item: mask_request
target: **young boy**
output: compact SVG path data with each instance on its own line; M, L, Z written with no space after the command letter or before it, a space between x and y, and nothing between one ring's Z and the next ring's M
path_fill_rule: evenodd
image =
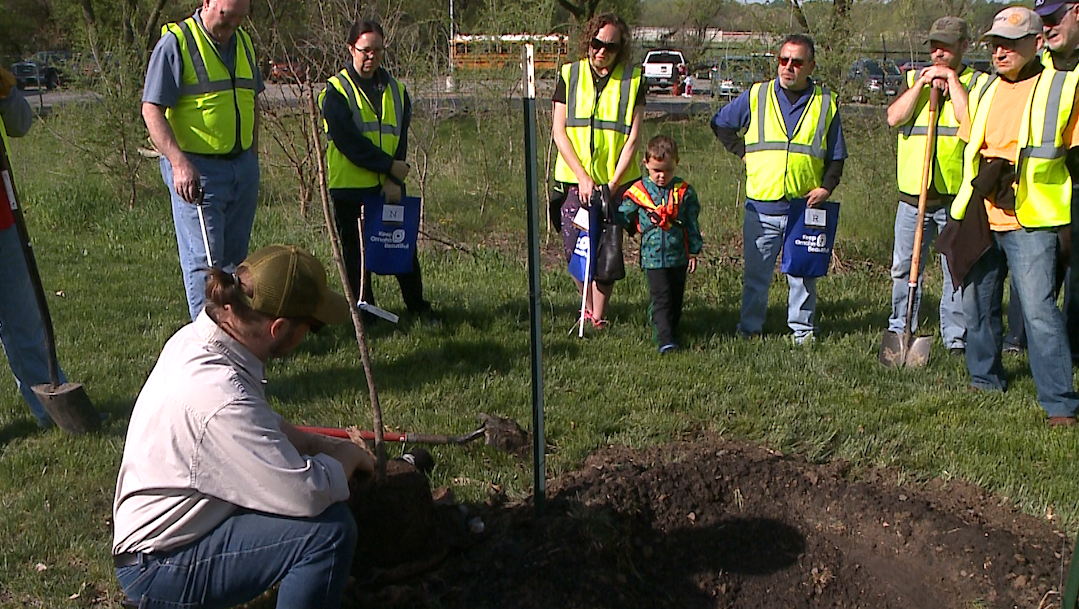
M687 272L695 272L696 256L700 253L703 243L698 222L700 207L695 191L683 180L673 175L679 159L676 143L668 136L660 135L651 139L646 146L644 161L648 174L630 186L618 210L618 221L624 225L641 233L641 265L646 273L650 289L651 303L649 307L654 337L662 355L677 350L676 331L681 316Z

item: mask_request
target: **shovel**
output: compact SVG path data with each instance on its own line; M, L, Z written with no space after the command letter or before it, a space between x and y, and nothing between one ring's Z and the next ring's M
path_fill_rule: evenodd
M95 409L81 384L72 382L60 383L59 372L53 327L43 287L21 208L19 204L8 152L2 137L0 137L0 171L22 248L44 328L47 349L50 383L32 386L32 391L39 400L52 420L64 431L76 435L100 429L101 417Z
M932 337L926 336L914 337L911 330L914 314L914 304L918 286L925 214L928 188L933 169L933 161L935 153L936 124L940 93L936 87L931 85L929 105L928 127L924 155L912 256L908 285L908 293L904 332L897 333L886 330L883 334L879 356L880 363L888 367L922 367L928 363L932 341Z
M511 419L481 413L478 417L481 422L481 426L470 432L456 436L432 434L383 432L384 441L393 442L436 445L462 445L483 437L486 444L507 452L520 454L528 451L530 444L529 434ZM366 441L373 441L375 437L374 431L348 428L297 426L300 431L339 438L352 439L354 435Z

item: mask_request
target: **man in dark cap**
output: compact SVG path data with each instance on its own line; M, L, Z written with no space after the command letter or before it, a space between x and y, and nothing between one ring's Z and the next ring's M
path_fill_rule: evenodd
M204 311L168 341L139 396L132 414L114 499L114 560L118 579L128 597L144 606L180 606L223 607L246 603L279 582L277 607L338 608L355 549L357 527L344 501L349 497L349 477L373 472L373 457L357 444L301 432L272 410L265 396L264 362L288 355L310 330L351 319L347 299L328 289L323 265L307 252L295 246L273 245L255 252L231 274L211 268Z
M1036 0L1034 10L1042 18L1045 46L1041 58L1042 66L1061 71L1075 71L1079 64L1079 4L1056 0ZM1065 321L1069 344L1074 360L1079 354L1079 250L1071 246L1079 240L1079 227L1073 207L1072 225L1061 234L1062 259L1058 261L1058 283L1064 281L1063 270L1067 268L1074 269L1068 274L1065 286ZM1074 188L1079 182L1079 158L1074 154L1068 154L1066 160ZM1025 347L1025 341L1015 340L1007 346ZM1010 308L1009 313L1009 336L1012 336L1013 316ZM1015 321L1022 322L1019 315ZM1073 190L1073 200L1077 190Z

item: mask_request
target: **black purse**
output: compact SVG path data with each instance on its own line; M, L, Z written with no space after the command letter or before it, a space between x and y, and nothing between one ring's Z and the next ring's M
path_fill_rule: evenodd
M592 204L600 206L602 222L597 247L597 252L595 260L596 266L594 277L598 283L611 283L625 278L626 274L622 248L624 236L622 227L614 221L615 203L610 200L611 194L606 184L594 191Z

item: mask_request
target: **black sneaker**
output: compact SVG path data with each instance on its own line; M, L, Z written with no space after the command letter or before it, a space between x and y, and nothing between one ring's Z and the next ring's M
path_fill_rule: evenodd
M410 315L414 323L418 323L429 326L436 327L441 326L442 322L441 316L431 307L429 305L420 311L409 311Z

